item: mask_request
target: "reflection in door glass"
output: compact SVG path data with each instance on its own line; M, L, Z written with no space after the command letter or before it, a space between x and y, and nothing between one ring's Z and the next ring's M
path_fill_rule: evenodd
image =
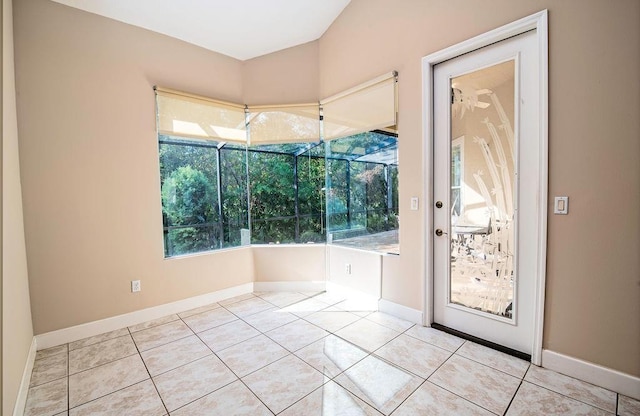
M451 79L451 179L450 186L451 234L450 303L513 319L515 278L514 267L515 244L514 203L515 151L513 127L514 113L514 61L512 60Z

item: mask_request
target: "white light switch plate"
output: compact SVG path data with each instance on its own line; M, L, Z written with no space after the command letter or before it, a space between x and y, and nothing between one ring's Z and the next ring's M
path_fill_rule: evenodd
M413 197L412 196L411 201L410 209L416 211L414 210L418 210L419 206L419 201L418 197Z
M568 213L568 205L569 197L567 196L563 196L561 197L555 197L554 200L554 214L567 215Z

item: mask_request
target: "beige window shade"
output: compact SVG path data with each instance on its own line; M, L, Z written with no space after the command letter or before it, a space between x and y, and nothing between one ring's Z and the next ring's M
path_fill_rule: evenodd
M182 92L156 87L157 119L159 134L202 139L209 139L219 141L229 141L246 143L247 139L245 124L245 111L244 106L215 100Z
M328 98L321 101L323 116L323 140L331 140L377 129L395 130L397 109L396 90L396 81L397 73L393 72L375 79L369 82Z
M248 106L250 131L249 129L250 144L255 145L294 142L311 142L320 140L320 129L319 108L319 104L303 104L301 105L271 106Z

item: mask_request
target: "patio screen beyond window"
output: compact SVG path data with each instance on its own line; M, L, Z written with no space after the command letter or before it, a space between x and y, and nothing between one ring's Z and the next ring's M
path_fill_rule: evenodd
M293 143L244 147L237 144L208 141L195 141L173 136L159 135L159 143L165 256L168 257L251 244L322 243L329 236L330 243L398 254L398 169L396 137L380 132L368 132L324 143Z
M248 244L247 240L249 225L247 201L246 152L245 147L226 143L191 141L175 137L159 135L159 143L163 221L165 256L169 257Z

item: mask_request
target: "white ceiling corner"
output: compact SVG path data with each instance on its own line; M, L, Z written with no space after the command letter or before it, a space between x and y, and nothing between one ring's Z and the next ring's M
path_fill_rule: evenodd
M351 0L90 0L52 0L66 5L176 38L207 49L241 60L249 59L319 39Z

